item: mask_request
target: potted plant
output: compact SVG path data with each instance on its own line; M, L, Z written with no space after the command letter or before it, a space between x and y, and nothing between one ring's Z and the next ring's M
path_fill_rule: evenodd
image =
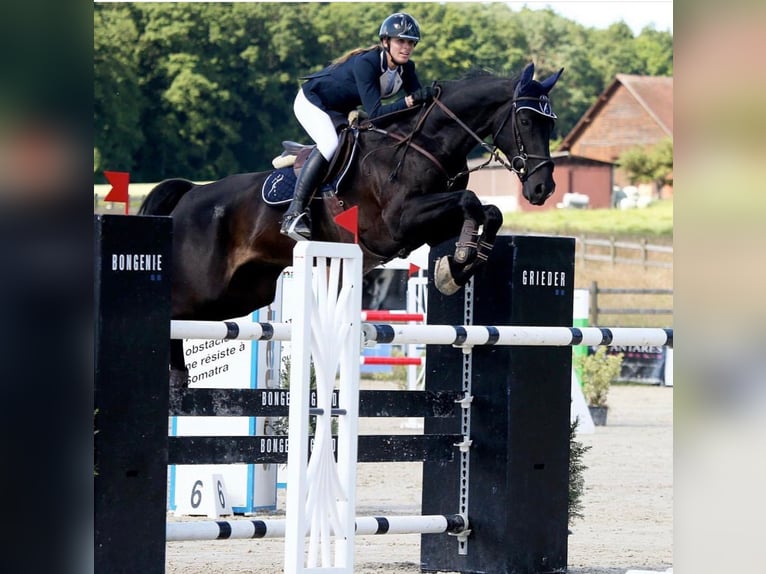
M599 346L594 353L576 357L575 362L578 370L581 374L583 393L595 425L604 426L606 422L608 409L607 400L611 383L620 375L623 357L623 353L607 354L605 346Z

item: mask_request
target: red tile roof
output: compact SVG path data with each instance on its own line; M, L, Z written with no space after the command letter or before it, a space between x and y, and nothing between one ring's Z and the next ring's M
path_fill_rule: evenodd
M673 78L665 76L646 76L623 74L617 74L613 81L596 100L593 104L583 115L568 134L563 139L558 149L560 151L568 151L581 137L594 120L608 104L620 87L628 91L636 102L666 135L672 138L673 134Z
M643 76L623 74L617 74L616 78L636 99L664 130L670 138L673 134L673 77Z

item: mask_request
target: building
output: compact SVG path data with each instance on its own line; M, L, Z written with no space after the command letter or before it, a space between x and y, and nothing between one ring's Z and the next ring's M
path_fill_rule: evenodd
M504 212L523 211L542 211L564 206L573 207L607 208L611 206L613 185L612 181L614 165L610 162L570 155L566 152L555 152L551 154L555 164L553 177L556 183L554 194L541 206L534 206L523 198L521 183L517 176L496 162L470 174L468 188L474 191L485 202L494 204ZM485 159L469 161L469 167L484 163ZM587 202L584 206L581 201Z
M554 177L556 184L554 195L542 206L533 206L523 199L520 182L502 166L495 164L470 174L469 187L482 199L495 204L503 211L531 211L553 209L564 206L598 208L614 206L614 189L630 185L627 176L615 165L622 152L638 145L649 147L668 137L673 137L673 78L619 74L566 136L556 151L552 153L555 163ZM654 194L654 185L639 186L643 194ZM672 189L663 189L662 197L672 196ZM480 164L485 160L471 160L469 167Z
M557 151L568 152L573 156L579 156L607 162L616 162L623 152L636 146L651 147L664 139L673 137L673 77L617 74L614 80L597 99L562 141ZM613 183L619 187L629 185L628 177L616 166Z

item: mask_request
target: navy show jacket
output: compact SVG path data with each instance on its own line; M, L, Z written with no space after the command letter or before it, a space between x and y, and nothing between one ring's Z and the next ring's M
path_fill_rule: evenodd
M370 119L407 108L404 97L385 106L381 102L380 79L387 69L387 59L382 47L377 48L354 55L343 63L331 65L318 72L306 76L307 81L303 84L302 89L308 100L328 113L336 124L345 123L347 115L361 104ZM401 88L408 94L422 87L416 75L414 62L409 61L397 69L403 84Z

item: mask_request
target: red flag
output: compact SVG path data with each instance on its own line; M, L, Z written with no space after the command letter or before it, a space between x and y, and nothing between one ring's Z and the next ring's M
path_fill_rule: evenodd
M122 172L104 171L104 175L112 186L111 190L107 194L104 199L104 201L113 202L120 202L125 203L125 213L128 214L129 198L129 194L128 190L129 184L129 172Z
M420 269L420 267L410 262L409 267L408 276L411 277L417 274Z
M337 225L351 232L354 236L354 242L358 244L358 207L355 206L338 214L334 219Z

